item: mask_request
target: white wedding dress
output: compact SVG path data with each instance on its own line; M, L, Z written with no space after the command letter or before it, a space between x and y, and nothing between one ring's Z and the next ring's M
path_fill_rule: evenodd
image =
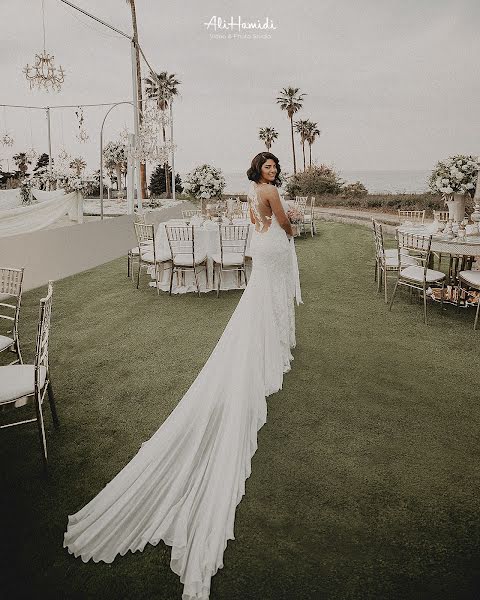
M294 242L289 240L275 217L263 217L256 184L252 184L249 200L258 224L251 243L253 267L248 284L231 318L210 357L185 395L167 419L118 475L91 501L69 519L63 546L85 562L91 560L111 563L117 555L144 549L147 542L155 546L161 540L171 546L171 567L184 585L183 600L206 600L209 596L211 578L223 564L223 554L229 539L234 539L235 510L245 491L245 481L251 473L251 459L257 448L257 432L266 421L267 408L265 397L282 388L283 374L290 369L291 350L295 345L294 298L301 302Z

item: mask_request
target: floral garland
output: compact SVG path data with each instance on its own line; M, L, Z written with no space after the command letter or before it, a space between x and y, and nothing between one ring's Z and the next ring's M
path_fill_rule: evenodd
M478 158L471 155L455 155L444 161L439 161L432 172L429 181L429 186L432 191L436 193L440 193L445 197L457 192L468 193L473 196L475 189L479 167Z
M209 165L205 164L195 168L186 176L184 188L185 192L196 199L200 199L221 198L222 193L226 186L226 182L221 170Z

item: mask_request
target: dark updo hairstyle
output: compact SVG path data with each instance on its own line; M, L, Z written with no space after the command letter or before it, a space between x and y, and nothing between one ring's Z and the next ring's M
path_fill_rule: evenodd
M248 179L255 182L259 182L261 175L261 170L263 165L268 159L272 159L275 163L277 168L277 173L275 179L272 183L276 186L281 186L281 181L279 176L281 172L281 169L278 158L270 152L261 152L254 157L251 163L251 167L248 169L247 174Z

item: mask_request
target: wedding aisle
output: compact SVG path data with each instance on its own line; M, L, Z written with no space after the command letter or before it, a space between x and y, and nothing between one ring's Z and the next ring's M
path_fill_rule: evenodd
M480 532L478 490L479 485L477 435L480 414L475 366L478 339L464 315L431 307L429 328L425 327L407 302L399 302L391 314L375 291L371 232L365 228L335 223L320 223L317 237L297 240L304 303L298 312L296 357L282 391L269 398L267 423L261 430L244 497L236 512L235 537L224 554L225 566L212 580L211 600L264 600L474 598L474 564L478 562ZM161 544L118 559L110 565L78 562L61 546L68 515L82 507L126 464L175 406L206 361L240 297L241 291L203 295L159 296L145 285L138 290L126 276L126 260L121 259L56 283L50 351L51 370L62 428L56 432L47 418L50 465L50 480L42 479L35 426L1 431L3 543L9 565L2 583L5 597L117 598L180 600L182 585L169 567L170 549ZM32 358L40 289L24 294L20 326L24 357Z

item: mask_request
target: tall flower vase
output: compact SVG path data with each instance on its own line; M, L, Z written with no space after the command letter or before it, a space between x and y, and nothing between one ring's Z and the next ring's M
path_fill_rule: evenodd
M460 223L464 219L465 215L465 209L466 197L465 193L455 193L445 200L445 204L447 205L449 213L449 220Z

